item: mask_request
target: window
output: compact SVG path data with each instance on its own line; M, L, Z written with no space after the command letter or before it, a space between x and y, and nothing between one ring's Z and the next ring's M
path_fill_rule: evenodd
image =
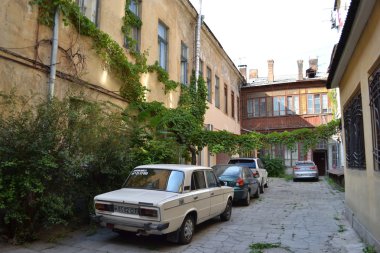
M338 166L338 145L340 144L335 144L335 143L331 146L332 148L332 167L334 168L338 168L339 164Z
M259 101L260 101L259 104L260 112L259 114L261 117L266 116L266 98L260 98Z
M346 154L346 159L348 168L365 169L366 165L365 160L365 151L364 138L363 123L362 102L361 95L362 94L358 93L349 101L345 107L344 112L344 122Z
M299 96L297 95L293 96L287 96L287 109L286 111L288 115L289 115L299 114Z
M188 47L183 43L181 43L181 75L180 80L181 78L181 83L186 84L188 83Z
M322 94L322 113L327 113L329 112L328 107L328 99L327 94Z
M178 193L182 192L183 183L184 179L184 173L179 171L164 169L153 169L149 168L145 169L138 169L133 170L127 180L123 186L123 188L148 189L146 190L157 190L173 192L178 192Z
M227 115L228 113L228 89L226 84L224 84L224 107L225 111L224 111Z
M201 60L199 60L199 76L203 78L204 78L204 74L203 76L204 72L203 74L204 62Z
M218 108L220 108L220 90L219 77L217 76L215 76L215 106Z
M307 97L307 112L308 114L312 114L313 112L313 96L312 94L308 94Z
M328 108L328 99L327 94L308 94L307 97L307 113L310 114L314 114L327 113L332 111Z
M315 94L314 97L314 113L316 114L320 114L321 112L321 107L320 96L319 94Z
M167 36L168 29L163 23L159 22L158 27L158 36L159 60L159 64L163 69L167 70L167 66L168 46L168 34Z
M266 104L266 98L255 98L251 99L248 99L247 102L247 107L248 117L261 117L266 116L267 112L266 111L267 102Z
M139 51L140 49L140 26L136 25L134 26L132 25L129 38L127 37L124 38L124 46L130 49L132 49L136 51ZM139 11L140 9L139 2L135 0L131 0L128 7L130 11L134 14L136 19L139 20L140 20L140 15Z
M273 97L273 116L280 116L285 115L285 97L283 96L279 96L281 97Z
M217 180L214 173L211 171L206 171L206 175L208 186L208 188L217 187L218 185Z
M370 104L372 120L371 119L373 137L372 135L373 145L374 167L378 172L380 169L380 117L379 113L380 109L380 67L372 74L369 79L369 86Z
M208 103L209 101L211 104L212 96L212 87L211 80L212 76L211 69L207 67L207 93L208 91L207 96Z
M195 190L207 188L206 185L204 173L203 171L195 171L194 173L193 171L191 182L191 190Z
M238 123L240 120L240 99L241 98L237 97L237 117Z
M235 118L235 102L234 93L235 92L231 91L231 114L232 118Z
M76 0L77 3L80 9L81 13L85 16L96 25L98 25L97 21L98 17L98 0Z

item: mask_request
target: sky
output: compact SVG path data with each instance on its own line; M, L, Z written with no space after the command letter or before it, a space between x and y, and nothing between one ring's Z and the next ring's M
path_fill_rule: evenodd
M233 0L202 0L202 13L204 20L223 47L226 52L236 65L246 64L249 69L258 69L258 77L266 77L268 73L267 60L274 59L274 71L275 79L285 78L289 76L297 76L298 71L297 60L302 59L304 72L309 66L309 59L317 57L319 65L318 72L326 73L329 64L333 45L339 41L337 29L331 29L331 14L334 4L334 0ZM199 13L199 0L190 0Z

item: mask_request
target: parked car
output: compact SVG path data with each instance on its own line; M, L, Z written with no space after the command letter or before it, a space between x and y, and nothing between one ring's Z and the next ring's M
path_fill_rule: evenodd
M255 178L249 168L244 166L228 164L229 165L216 165L212 166L216 175L219 179L221 181L226 185L234 188L234 196L233 200L236 202L238 201L242 201L244 205L249 206L251 197L259 198L260 193L258 180Z
M136 232L139 236L152 234L161 235L166 234L168 240L186 244L192 240L195 226L196 225L219 215L222 221L230 220L232 209L232 203L234 195L233 188L222 185L210 167L171 164L171 165L160 164L139 166L132 170L121 189L98 195L94 197L95 214L93 218L103 226L112 229L117 232L126 231Z
M266 188L269 186L268 173L263 164L260 158L231 158L229 162L227 163L232 164L233 164L245 166L249 167L254 175L258 180L260 184L260 193L264 193L264 188Z
M299 179L313 179L317 181L319 180L319 174L318 169L314 162L312 161L298 161L295 164L294 168L293 166L293 181L297 181Z

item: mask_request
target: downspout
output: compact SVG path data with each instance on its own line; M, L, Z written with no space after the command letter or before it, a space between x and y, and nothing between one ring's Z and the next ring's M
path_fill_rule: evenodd
M59 19L59 11L58 6L55 11L54 20L53 34L52 43L51 56L50 67L50 71L48 85L48 98L50 102L54 96L54 89L56 73L57 56L58 48L58 39Z
M198 17L196 35L196 62L195 75L196 84L195 86L197 90L197 85L199 76L200 54L200 35L202 20L201 10L202 8L202 0L199 0L200 4L199 12Z

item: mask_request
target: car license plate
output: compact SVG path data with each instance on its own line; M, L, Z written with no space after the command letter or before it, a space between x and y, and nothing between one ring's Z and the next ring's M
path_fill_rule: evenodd
M123 213L126 214L133 214L137 215L138 213L138 208L124 206L120 206L116 205L114 207L114 211L117 212Z

